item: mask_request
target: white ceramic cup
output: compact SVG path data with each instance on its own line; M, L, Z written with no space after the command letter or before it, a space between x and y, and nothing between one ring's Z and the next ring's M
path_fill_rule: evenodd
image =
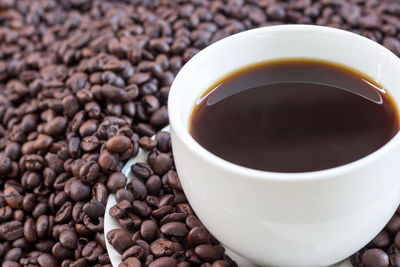
M224 39L204 49L190 60L180 71L171 87L168 104L174 157L178 173L185 193L195 212L213 235L225 245L240 255L260 265L281 266L326 266L346 258L368 243L384 226L393 214L400 201L400 138L399 134L377 151L357 161L338 167L320 171L301 173L278 173L261 171L247 168L228 162L212 154L199 145L188 132L189 117L196 101L206 88L218 79L238 68L257 62L280 58L300 57L325 60L342 64L358 70L380 82L390 93L398 106L400 102L400 59L381 45L353 33L326 27L299 25L283 25L256 29L240 33Z

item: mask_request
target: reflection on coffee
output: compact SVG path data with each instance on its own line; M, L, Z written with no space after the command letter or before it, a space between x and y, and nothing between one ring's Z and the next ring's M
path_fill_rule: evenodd
M193 110L190 121L190 133L199 144L209 151L223 159L242 166L260 170L278 172L304 172L321 170L339 166L355 161L375 151L387 143L399 130L399 114L392 98L382 86L361 73L343 66L328 62L308 59L283 59L248 66L229 74L210 86L200 98Z

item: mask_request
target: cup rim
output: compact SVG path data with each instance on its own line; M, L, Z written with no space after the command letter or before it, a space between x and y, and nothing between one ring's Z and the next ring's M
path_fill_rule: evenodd
M400 144L400 131L390 140L384 145L377 150L359 159L349 163L335 167L316 171L287 173L289 172L275 172L253 169L236 164L219 157L207 150L196 141L185 127L180 118L179 107L179 101L177 101L178 89L175 89L177 81L183 76L190 71L191 66L209 50L223 47L235 42L239 39L246 39L247 36L258 34L266 34L274 32L287 31L307 31L318 35L323 34L333 35L363 43L371 47L377 51L385 54L400 65L400 59L393 52L381 45L363 36L344 30L329 27L312 25L292 24L262 27L245 31L227 37L203 49L186 63L179 72L171 86L168 101L168 112L171 130L191 152L210 164L236 174L250 178L265 180L272 180L292 182L328 179L373 163L378 158L388 153L395 147ZM400 110L400 103L394 99L396 105Z

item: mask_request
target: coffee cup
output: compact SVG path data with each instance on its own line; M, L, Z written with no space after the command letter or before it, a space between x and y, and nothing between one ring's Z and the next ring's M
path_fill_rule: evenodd
M178 174L185 193L195 212L207 228L218 240L238 254L257 264L265 266L326 266L343 260L367 244L385 225L398 207L400 200L400 180L398 176L400 169L400 137L397 133L387 144L362 159L334 168L318 171L298 173L277 173L246 168L221 159L205 149L192 138L189 132L189 120L194 105L205 90L217 80L229 73L245 66L259 62L288 58L307 58L333 62L355 69L374 79L389 91L398 107L400 103L400 59L384 47L364 37L345 31L326 27L303 25L281 25L250 30L225 38L204 49L191 59L180 71L171 87L168 103L173 153Z

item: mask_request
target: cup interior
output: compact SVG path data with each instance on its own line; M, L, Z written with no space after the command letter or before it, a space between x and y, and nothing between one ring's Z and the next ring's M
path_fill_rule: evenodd
M359 71L381 84L390 93L398 108L400 103L400 60L392 52L380 45L364 37L345 31L327 27L303 25L284 25L260 28L240 33L224 39L204 49L194 57L183 67L172 85L169 98L169 109L170 123L177 133L192 150L211 154L199 145L190 135L188 131L190 116L194 105L205 90L217 80L237 69L254 63L285 58L305 58L323 60L344 65Z

